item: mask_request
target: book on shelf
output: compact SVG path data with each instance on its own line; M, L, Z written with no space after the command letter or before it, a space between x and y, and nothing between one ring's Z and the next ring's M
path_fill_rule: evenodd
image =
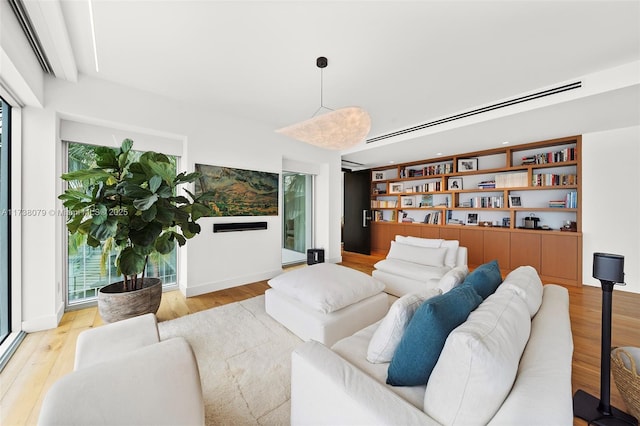
M495 180L492 180L488 181L483 181L479 183L478 184L478 188L482 189L495 188L496 186L496 182Z
M561 150L551 152L535 154L530 155L522 157L522 164L525 165L546 164L551 163L561 162L576 161L575 147L568 147Z
M553 186L576 185L577 183L577 174L561 174L543 173L539 173L532 176L532 186Z
M552 200L548 202L549 209L550 208L565 208L566 206L566 201L564 200Z
M496 175L495 180L495 187L498 188L523 187L527 187L528 176L528 172L519 172L515 173L505 173Z

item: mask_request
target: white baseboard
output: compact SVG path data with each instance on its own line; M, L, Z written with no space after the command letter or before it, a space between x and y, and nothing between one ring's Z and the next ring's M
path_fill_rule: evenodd
M180 286L180 290L185 297L190 297L225 289L239 286L270 279L282 273L282 269L276 269L278 270L269 271L258 274L243 276L215 282L210 282L194 286L184 287Z

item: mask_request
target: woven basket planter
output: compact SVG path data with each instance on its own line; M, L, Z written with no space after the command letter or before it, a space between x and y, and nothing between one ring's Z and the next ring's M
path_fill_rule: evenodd
M637 419L640 419L640 374L638 374L638 370L640 359L636 356L635 360L633 354L628 351L629 348L620 347L614 349L611 353L611 369L615 383L626 405L628 412ZM640 354L640 350L634 350L638 356Z
M125 291L124 286L124 282L120 281L106 286L100 289L98 295L98 308L100 315L105 322L110 323L137 316L149 313L156 313L160 305L162 294L162 283L160 279L156 278L144 278L142 288L131 291Z

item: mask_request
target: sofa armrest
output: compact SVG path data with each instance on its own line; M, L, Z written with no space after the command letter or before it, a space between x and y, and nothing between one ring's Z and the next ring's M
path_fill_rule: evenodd
M160 341L157 325L157 318L153 313L147 314L112 323L99 327L86 330L79 334L76 344L74 370L78 370L122 355L134 350L156 343Z
M557 424L571 425L573 421L573 411L571 373L573 345L569 311L569 298L567 289L557 285L550 284L544 286L542 305L532 320L530 337L521 358L517 377L511 391L498 412L491 421L489 425L524 425Z
M402 425L437 425L438 423L423 412L403 399L320 343L311 340L298 347L292 354L291 397L291 425L357 424Z
M459 246L457 251L456 266L457 267L463 266L467 265L468 255L468 249L465 247Z
M204 425L204 402L197 363L190 345L182 338L178 337L132 351L122 356L75 371L59 379L47 392L40 411L38 424L42 426L53 425Z

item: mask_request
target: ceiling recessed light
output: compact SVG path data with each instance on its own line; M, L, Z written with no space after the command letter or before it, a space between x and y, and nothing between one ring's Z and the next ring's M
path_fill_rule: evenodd
M501 143L504 145L509 144L509 141L505 141Z
M389 164L393 164L396 162L394 160L390 160L389 163Z
M439 152L435 155L440 156L444 155L443 154L442 152Z

